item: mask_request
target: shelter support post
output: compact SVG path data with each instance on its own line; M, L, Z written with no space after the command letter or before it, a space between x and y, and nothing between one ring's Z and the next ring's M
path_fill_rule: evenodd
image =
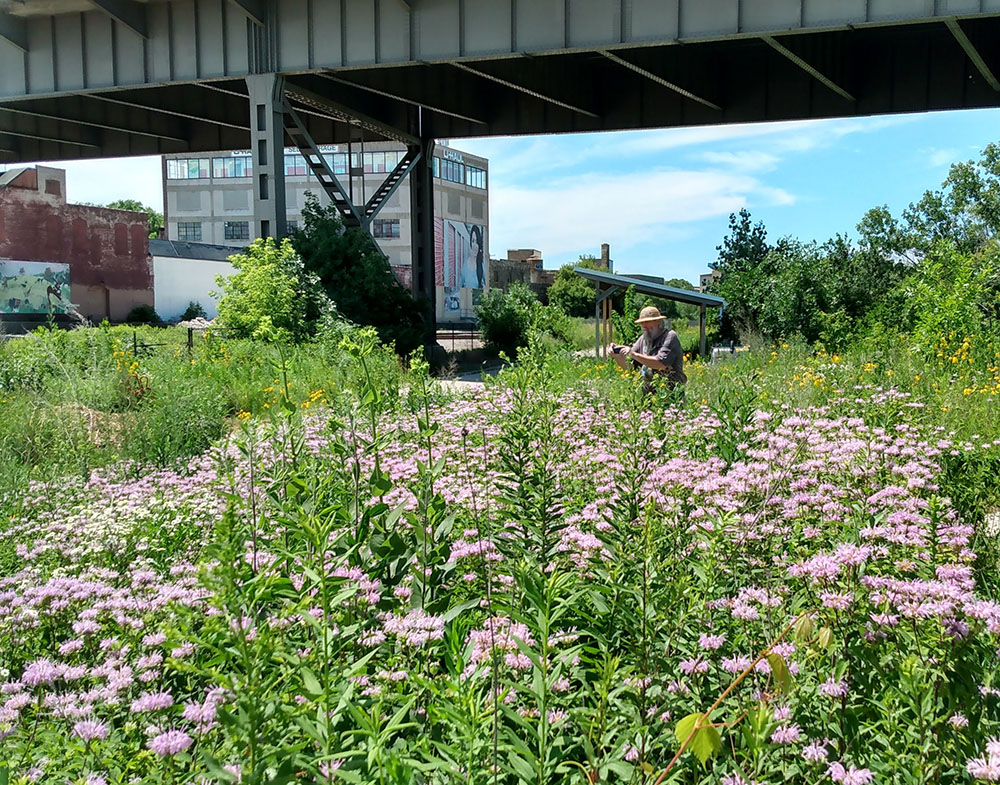
M262 238L266 237L283 238L287 232L287 224L284 155L284 78L274 73L246 76L249 97L251 136L251 148L253 160L254 206L256 236Z
M700 354L703 359L706 355L707 350L706 337L706 306L701 304L699 318L700 348Z
M595 288L596 292L595 299L595 357L600 358L601 329L602 301L600 296L601 292L601 287L599 282L595 282Z
M433 171L433 154L435 142L430 138L422 138L420 142L419 157L410 173L412 246L411 266L412 270L412 292L415 299L425 298L429 306L429 313L427 321L427 340L433 342L435 335L435 315L436 311L435 288ZM415 155L418 151L411 149L410 154Z

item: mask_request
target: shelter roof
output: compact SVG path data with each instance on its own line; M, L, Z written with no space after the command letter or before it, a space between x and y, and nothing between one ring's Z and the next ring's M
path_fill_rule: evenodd
M180 258L213 261L228 261L231 256L243 253L247 250L242 247L235 247L189 242L181 242L162 239L149 239L149 252L151 256Z
M626 288L633 285L638 292L661 298L690 304L701 305L708 307L725 307L725 300L721 297L682 289L652 282L635 277L615 274L578 266L574 268L574 272L605 287L615 287Z

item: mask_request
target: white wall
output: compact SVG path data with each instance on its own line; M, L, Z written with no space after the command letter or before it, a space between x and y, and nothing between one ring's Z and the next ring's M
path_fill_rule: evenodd
M217 314L217 301L209 295L209 291L218 291L216 275L230 276L235 272L235 268L228 262L153 256L154 276L154 307L160 318L167 321L179 318L192 300L201 304L209 319L213 319Z

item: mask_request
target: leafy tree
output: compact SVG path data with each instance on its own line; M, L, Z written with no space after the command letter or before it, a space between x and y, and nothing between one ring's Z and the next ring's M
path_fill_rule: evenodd
M272 237L255 240L244 253L232 256L229 260L238 271L230 277L217 276L216 280L222 294L218 307L218 319L234 338L252 337L256 331L266 328L281 340L302 340L314 335L321 318L331 311L330 305L315 276L307 272L290 240L284 238L279 245Z
M531 288L519 282L515 282L507 290L491 289L486 293L477 309L477 316L483 343L492 348L502 351L513 357L519 347L527 346L530 332L544 333L559 341L568 342L570 329L569 318L557 306L541 304Z
M519 282L515 282L505 291L494 288L488 289L476 310L482 341L489 347L514 355L518 347L526 345L528 333L532 318L532 309L538 302L535 293L527 286Z
M429 313L429 304L415 302L409 291L401 286L368 234L361 231L345 228L334 206L322 207L315 195L309 194L302 212L304 227L291 233L291 242L302 259L305 269L316 276L325 293L335 304L340 314L356 324L373 326L383 342L394 345L398 354L405 355L423 344L425 329L425 315Z
M903 213L910 234L917 247L926 252L940 240L952 242L961 252L973 252L1000 234L1000 145L992 143L985 148L979 161L953 163L940 191L928 191Z
M699 307L695 305L657 298L652 298L654 304L658 306L666 318L684 322L693 319L697 319L699 315ZM695 291L694 285L686 279L680 278L665 279L665 285L687 291Z
M108 203L106 207L113 209L147 213L149 237L154 238L158 237L160 231L164 225L164 218L163 214L156 211L151 207L147 207L137 200L129 199L123 199Z
M715 267L721 273L721 277L712 287L712 291L727 299L727 308L719 331L723 337L733 338L742 333L759 333L761 329L761 313L766 301L766 281L773 271L773 259L768 257L771 249L767 242L766 231L762 222L753 225L749 211L743 209L729 217L729 233L717 249L719 253Z
M593 283L574 272L574 267L578 266L593 269L600 269L600 261L592 256L581 255L576 264L568 264L560 267L548 292L549 303L563 311L567 316L587 318L593 316L594 310L595 291Z

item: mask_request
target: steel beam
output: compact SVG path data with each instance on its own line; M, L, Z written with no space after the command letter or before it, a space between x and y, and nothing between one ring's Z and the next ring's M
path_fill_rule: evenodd
M14 16L0 9L0 38L6 40L23 51L28 52L28 44L27 23L22 19Z
M655 74L632 63L607 50L599 50L600 54L612 61L642 76L687 98L714 110L722 112L722 108L716 104L693 93Z
M164 133L157 133L87 120L78 119L64 115L56 115L6 106L0 106L0 112L4 111L37 118L93 127L111 131L171 141L187 145L188 140L180 137L171 136Z
M50 142L94 149L100 149L100 145L82 141L31 133L15 131L5 127L0 134L46 142Z
M425 326L427 343L434 343L435 321L435 255L434 232L434 199L432 161L435 144L434 139L426 138L419 141L419 157L410 174L411 210L411 247L412 293L415 299L426 301L429 306L428 320Z
M144 5L134 0L90 0L94 5L116 21L128 28L143 38L148 38L148 29Z
M486 121L458 113L425 103L419 100L409 98L370 86L329 74L320 75L331 81L357 88L361 90L370 92L387 98L423 108L433 112L476 124L487 125Z
M242 131L250 131L250 126L242 125L197 115L144 104L110 97L105 95L85 94L87 98L121 105L186 119L231 128Z
M266 0L228 0L234 5L242 11L251 21L260 26L265 26L267 22L267 4Z
M285 94L288 98L305 105L326 113L329 117L353 125L358 126L390 139L409 145L420 145L420 139L380 121L358 112L337 102L294 84L288 83L285 88Z
M855 97L771 36L761 36L762 40L776 51L817 80L846 100L856 102Z
M1000 92L1000 83L960 25L957 19L953 17L944 20L946 25L969 59L993 90Z
M600 119L599 115L588 110L559 100L484 71L477 70L464 63L454 61L449 63L456 68L497 83L535 98L574 112L596 119Z
M253 160L254 204L254 218L257 225L256 238L273 237L279 240L287 235L287 220L284 152L285 131L284 114L284 77L272 73L252 76L246 79L250 101L249 114L251 125L251 148Z

